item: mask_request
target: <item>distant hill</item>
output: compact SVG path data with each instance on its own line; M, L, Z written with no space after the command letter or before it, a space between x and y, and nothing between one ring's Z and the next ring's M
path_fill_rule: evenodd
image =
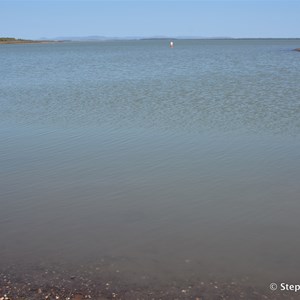
M139 36L134 36L120 37L116 37L98 36L94 35L92 36L61 36L53 38L50 39L52 40L65 41L100 41L121 40L162 40L171 39L175 40L182 39L230 39L230 37L212 37L190 36ZM45 39L47 38L41 38L41 40Z
M55 37L54 40L63 41L101 41L112 40L116 40L120 38L114 37L96 36L58 36L60 37ZM43 37L42 39L44 39Z

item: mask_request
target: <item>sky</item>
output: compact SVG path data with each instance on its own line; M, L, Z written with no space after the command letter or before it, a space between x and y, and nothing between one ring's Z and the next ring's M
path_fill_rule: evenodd
M300 0L212 0L208 1L200 0L191 1L187 0L141 0L137 1L119 0L67 0L63 1L57 0L38 0L34 1L20 0L0 0L0 37L11 37L37 39L42 37L51 38L67 36L89 36L94 35L112 37L186 36L205 37L261 38L265 37L272 38L300 38L299 18L300 14Z

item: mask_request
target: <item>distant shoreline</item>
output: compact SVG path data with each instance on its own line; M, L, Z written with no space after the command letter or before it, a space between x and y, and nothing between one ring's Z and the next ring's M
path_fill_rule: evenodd
M28 40L24 39L6 38L0 38L0 44L43 44L54 43L63 42L63 41L45 40Z
M243 38L221 37L163 37L126 37L122 38L118 37L100 37L94 36L96 37L62 37L53 39L53 40L49 39L49 40L45 39L39 40L21 39L6 37L0 37L0 44L47 44L51 43L72 42L96 42L119 41L154 41L177 40L300 40L300 38Z

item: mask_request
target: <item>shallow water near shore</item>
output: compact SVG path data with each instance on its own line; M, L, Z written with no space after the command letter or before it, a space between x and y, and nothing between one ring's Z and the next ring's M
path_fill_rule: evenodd
M251 284L268 287L270 282L295 282L299 279L300 259L299 224L300 134L300 58L299 53L290 50L299 47L299 40L202 40L198 41L176 41L174 49L169 49L166 41L126 41L95 43L74 43L39 45L1 45L0 50L0 88L1 94L0 123L0 237L2 244L0 251L0 268L19 264L31 266L43 264L89 265L109 261L107 272L126 274L126 278L157 278L161 282L168 282L173 279L201 278L205 280L211 277L227 280L245 278Z

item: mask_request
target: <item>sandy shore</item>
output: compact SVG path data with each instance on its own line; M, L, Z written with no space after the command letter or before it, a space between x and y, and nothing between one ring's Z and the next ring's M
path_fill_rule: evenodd
M242 299L252 300L267 299L277 300L282 299L299 299L295 293L283 293L270 291L268 287L260 287L254 286L244 281L219 281L211 279L202 281L201 278L197 278L186 280L174 280L167 282L161 282L155 278L151 278L136 280L132 280L127 274L120 271L113 273L100 266L91 268L87 268L82 266L71 270L65 270L60 267L54 267L48 268L41 266L34 266L24 269L20 267L1 269L0 276L0 300L30 299L34 300L41 299L56 300L60 299L71 300L94 299L98 300L111 299L146 299L153 300L160 299L164 300L187 299L201 300Z

